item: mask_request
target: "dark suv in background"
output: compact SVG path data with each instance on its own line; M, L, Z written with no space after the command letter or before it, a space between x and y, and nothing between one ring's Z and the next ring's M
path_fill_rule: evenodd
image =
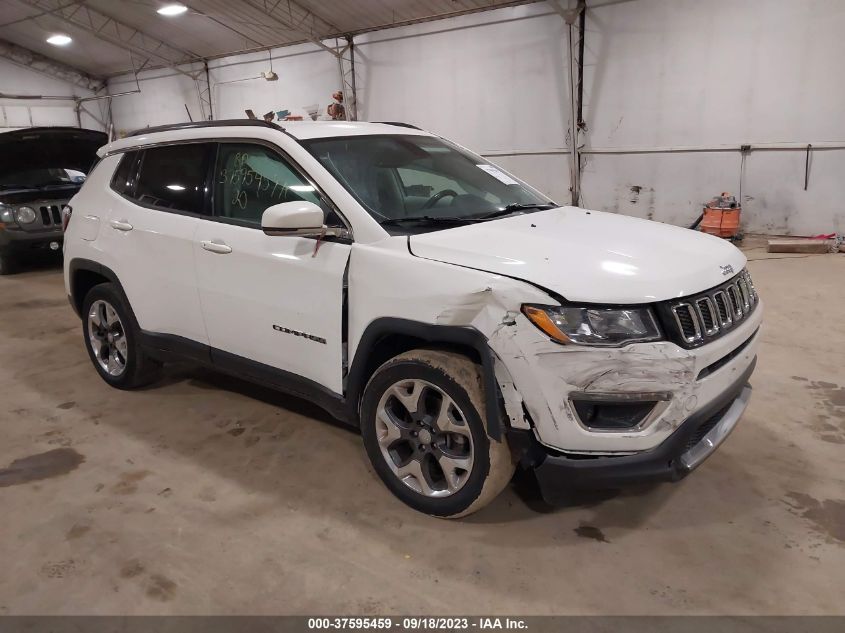
M97 159L96 150L107 142L107 135L102 132L77 128L47 127L43 128L28 128L0 133L0 275L13 272L17 263L27 255L41 255L60 250L62 245L62 209L69 199L79 190Z

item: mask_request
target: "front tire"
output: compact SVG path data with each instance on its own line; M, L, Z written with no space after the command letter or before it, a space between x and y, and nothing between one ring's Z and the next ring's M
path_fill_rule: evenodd
M14 274L17 269L16 264L12 258L8 255L0 255L0 276Z
M378 369L368 383L361 403L361 425L365 448L377 474L396 497L418 511L442 518L458 518L474 513L492 501L509 483L515 468L506 439L497 442L488 436L483 414L485 406L480 368L463 355L444 351L414 350L393 358Z
M87 351L95 368L103 380L113 387L121 389L135 389L153 382L158 376L161 365L146 355L139 343L139 329L123 295L114 284L106 283L92 287L83 301L83 335Z

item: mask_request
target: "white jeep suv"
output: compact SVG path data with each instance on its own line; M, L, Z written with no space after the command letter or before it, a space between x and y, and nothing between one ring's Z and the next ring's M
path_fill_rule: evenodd
M187 359L309 399L360 430L375 471L395 495L416 510L443 517L465 516L489 503L509 482L517 465L534 473L545 498L554 504L578 488L612 489L629 482L678 480L702 462L733 429L748 402L762 309L740 251L725 241L685 229L628 217L561 206L488 161L440 137L404 124L343 122L274 124L239 119L144 130L99 149L100 161L66 211L65 282L70 301L82 319L85 344L96 371L112 386L127 389L151 382L164 361Z

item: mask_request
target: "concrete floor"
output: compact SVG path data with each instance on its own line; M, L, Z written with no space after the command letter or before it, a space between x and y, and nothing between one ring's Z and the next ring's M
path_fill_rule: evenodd
M313 405L205 372L176 368L161 386L140 392L112 391L97 377L83 349L79 323L66 302L59 269L42 269L0 279L0 420L0 470L25 457L20 472L0 471L0 614L248 614L314 613L533 614L823 614L845 613L845 318L845 255L770 256L758 247L749 249L750 267L768 310L752 400L742 423L723 447L687 480L571 508L549 509L533 500L529 488L509 489L490 507L465 521L445 522L414 513L392 498L369 468L358 435L337 425Z

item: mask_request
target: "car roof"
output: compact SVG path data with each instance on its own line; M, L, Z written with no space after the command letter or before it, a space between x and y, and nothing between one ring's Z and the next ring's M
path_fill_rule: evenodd
M429 135L429 133L410 125L401 123L342 121L300 121L298 122L287 122L284 127L285 131L298 139L307 139L367 135L402 134Z
M298 140L370 135L412 135L431 136L430 133L405 123L392 122L322 121L290 121L279 124L249 119L236 119L194 123L187 123L143 129L133 132L128 136L104 146L98 153L103 156L109 153L127 150L137 146L168 142L222 138L237 136L241 138L250 136L248 127L263 131L261 138L268 131L277 131L288 135Z

